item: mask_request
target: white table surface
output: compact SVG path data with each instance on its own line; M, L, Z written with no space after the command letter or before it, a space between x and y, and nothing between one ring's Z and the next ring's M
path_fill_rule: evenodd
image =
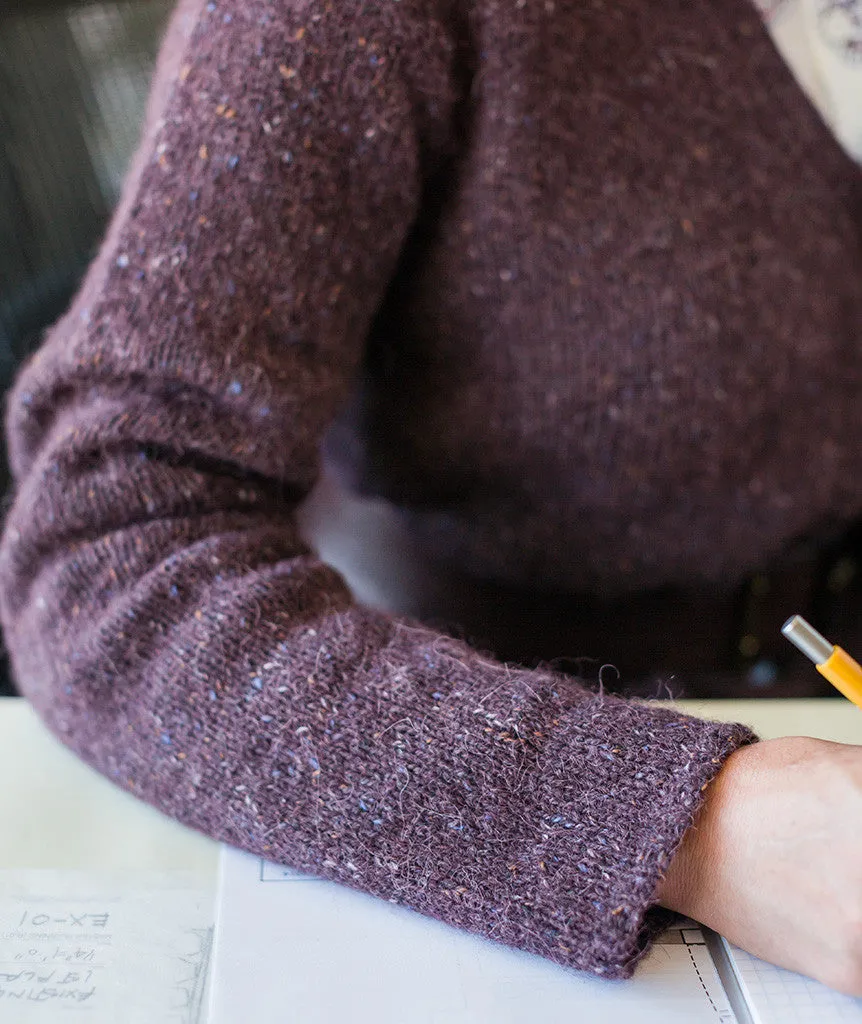
M218 844L173 822L107 781L72 755L47 732L29 706L20 699L0 698L0 861L0 868L60 868L96 871L123 869L192 871L205 884L215 887ZM797 733L862 745L862 712L847 701L839 700L759 700L678 702L681 709L709 718L746 722L765 738Z

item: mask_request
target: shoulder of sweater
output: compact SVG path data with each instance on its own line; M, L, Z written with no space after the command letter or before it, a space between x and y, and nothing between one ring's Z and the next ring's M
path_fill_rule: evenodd
M216 31L221 38L220 74L229 84L246 75L248 59L274 60L287 88L313 91L327 85L370 105L379 105L380 99L396 85L410 109L418 136L431 149L446 148L452 133L453 113L470 88L474 63L468 16L462 0L399 0L386 4L372 4L359 0L179 0L161 46L148 105L147 131L153 132L174 88L185 81L208 37Z

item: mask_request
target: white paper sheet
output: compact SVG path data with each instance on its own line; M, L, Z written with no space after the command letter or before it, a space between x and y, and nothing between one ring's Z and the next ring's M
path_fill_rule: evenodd
M307 878L235 850L222 850L210 1024L283 1024L294 1021L304 1024L364 1024L522 1024L526 1019L552 1024L702 1024L734 1024L734 1018L699 929L677 930L657 945L631 982L606 982L567 970L551 963L460 932L406 910L326 882Z
M0 1023L41 1024L79 1020L84 1024L204 1024L212 940L213 894L189 873L135 872L93 872L46 870L0 870Z

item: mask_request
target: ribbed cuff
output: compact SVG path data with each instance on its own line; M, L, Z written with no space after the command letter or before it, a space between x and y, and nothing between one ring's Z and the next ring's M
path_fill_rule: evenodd
M628 978L654 938L675 916L654 903L658 886L703 801L706 788L733 751L757 738L743 725L710 722L685 716L658 704L595 695L568 709L544 750L536 790L541 825L539 839L527 856L535 863L536 897L528 909L522 901L524 931L515 943L568 966L611 978Z

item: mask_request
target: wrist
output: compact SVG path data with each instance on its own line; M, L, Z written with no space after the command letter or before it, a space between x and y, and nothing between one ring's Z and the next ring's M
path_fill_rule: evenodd
M740 787L745 785L744 780L751 772L753 761L757 757L756 744L733 752L707 787L702 804L676 851L658 888L656 896L657 902L662 906L708 924L713 916L708 905L720 898L721 856L723 826L732 810Z

